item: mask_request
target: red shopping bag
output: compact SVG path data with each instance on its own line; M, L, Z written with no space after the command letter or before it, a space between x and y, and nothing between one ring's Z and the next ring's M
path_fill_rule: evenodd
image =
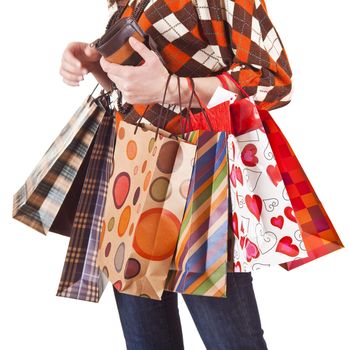
M208 130L216 132L227 131L237 136L259 128L263 128L260 115L257 112L255 106L249 100L245 99L235 100L231 105L229 99L210 108L207 107L200 99L196 92L191 89L192 93L190 104L194 95L201 106L202 111L194 114L188 109L188 117L181 120L182 126L185 132L196 130ZM225 89L229 90L226 80L224 79L222 75L215 76L221 81L222 85Z
M290 270L344 247L330 219L300 163L288 141L268 111L264 110L259 110L267 135L269 139L283 178L289 196L292 203L295 217L300 227L304 242L308 253L308 257L281 264L286 270Z
M262 125L257 122L255 126L262 127L268 138L284 183L293 208L288 213L289 218L298 223L300 231L308 256L296 259L292 261L280 264L285 270L290 270L344 247L329 217L296 156L291 147L288 141L268 111L257 108L260 116ZM253 127L254 122L251 120L239 120L239 118L244 118L248 115L238 115L231 117L231 125L237 122L239 132L243 133ZM224 75L228 76L245 95L249 96L230 75L226 71Z
M195 130L204 130L214 132L220 132L228 130L232 128L231 122L229 117L230 115L230 101L226 101L222 103L216 105L211 108L208 108L199 97L194 88L194 83L193 78L187 77L187 81L191 91L191 94L189 104L187 108L187 114L185 118L182 118L178 121L181 126L181 131L186 133ZM191 112L191 108L192 102L193 97L195 97L200 105L201 111L195 114ZM226 83L220 75L216 77L223 83L223 87L227 87ZM181 106L181 100L180 103Z

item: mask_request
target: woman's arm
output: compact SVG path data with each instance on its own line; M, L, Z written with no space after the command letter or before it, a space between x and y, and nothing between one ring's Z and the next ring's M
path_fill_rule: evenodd
M106 72L103 71L99 63L97 64L94 70L91 70L91 72L100 85L104 88L105 91L110 91L112 88L112 82L108 77L106 73Z
M228 45L233 54L233 58L230 63L227 71L248 95L252 96L258 106L262 109L270 110L284 106L291 101L292 91L292 71L290 67L286 51L276 29L269 18L264 0L250 0L246 1L235 1L225 2L226 25L229 29L229 35L221 31L222 26L217 26L213 36L207 38L213 45L223 41L223 37L227 38ZM204 78L194 78L196 92L206 105L220 82L216 77L206 77ZM184 97L180 100L184 100L183 104L188 103L190 94L186 78L181 78L181 91ZM177 83L174 78L169 87L171 93L169 98L174 104L178 104ZM226 79L231 91L238 93L238 98L243 97L241 92L231 80ZM199 107L196 99L192 100L192 107ZM205 19L200 19L204 23Z
M262 109L270 110L282 107L291 102L292 90L292 72L286 51L277 31L268 15L266 5L264 0L237 1L230 2L232 6L226 8L227 21L230 25L230 39L232 42L232 49L234 53L234 58L228 71L231 75L247 93L253 97L257 105Z
M144 63L140 66L127 66L109 62L102 56L100 62L103 71L107 74L108 78L116 84L121 91L126 102L133 104L145 104L162 103L165 87L169 72L159 59L157 55L141 42L131 36L128 41L135 51L144 59ZM210 77L198 77L194 78L195 89L200 99L206 104L208 103L215 90L221 83L219 79L214 76ZM179 99L176 76L175 74L168 87L165 100L165 104L179 104ZM184 108L188 105L190 97L190 90L187 81L185 77L180 77L181 99ZM233 85L231 90L236 92L240 96L242 92L231 82L227 82ZM191 105L194 108L199 107L198 101L194 98Z
M210 44L215 45L222 42L222 46L227 46L232 53L232 58L227 71L248 95L252 96L258 106L262 109L270 110L284 106L291 101L292 89L292 73L285 48L278 34L267 13L266 5L264 0L231 1L224 3L225 8L223 22L217 23L214 12L217 8L210 8L206 2L198 0L197 7L202 29L215 27L215 31L204 32ZM203 102L207 103L217 87L220 83L218 79L214 77L194 78L196 91ZM178 103L176 82L172 81L169 87L171 93L170 100L174 103ZM185 77L181 78L181 87L187 103L190 93ZM241 92L233 82L228 79L230 90L238 93L238 98L243 97ZM193 107L197 107L197 101L193 100Z

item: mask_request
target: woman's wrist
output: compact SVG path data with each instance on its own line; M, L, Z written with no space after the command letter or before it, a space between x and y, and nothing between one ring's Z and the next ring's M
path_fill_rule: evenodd
M213 77L197 77L193 78L196 92L201 101L202 101L206 106L216 89L221 83L217 78ZM165 103L180 105L179 97L177 77L174 73L170 80L166 96ZM191 91L188 84L186 77L179 77L180 82L181 104L183 108L188 106L190 101ZM198 108L200 107L199 103L194 95L191 104L191 108Z
M168 87L166 95L165 102L167 104L175 104L179 105L180 103L179 96L179 92L177 76L174 74L172 74ZM181 100L182 107L184 107L188 105L190 97L190 93L191 93L187 82L185 77L179 77ZM160 103L162 102L161 100Z
M98 61L96 65L92 70L91 68L90 72L95 78L98 82L104 89L106 91L110 91L112 88L112 81L108 76L103 70Z
M214 76L209 77L199 77L193 78L194 82L195 90L199 98L203 103L206 106L214 93L218 86L222 86L220 80ZM179 97L177 77L174 73L170 80L165 100L165 104L174 104L179 105ZM180 77L180 83L181 103L183 108L188 106L191 94L191 90L190 89L186 77ZM241 95L241 92L234 83L225 77L227 81L230 90L238 94L239 99ZM191 106L191 108L199 108L200 106L195 96L193 96Z

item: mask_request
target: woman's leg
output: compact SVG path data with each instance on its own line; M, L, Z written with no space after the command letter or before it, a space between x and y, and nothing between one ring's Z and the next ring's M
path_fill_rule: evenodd
M259 314L252 283L252 277L250 272L229 272L227 275L227 298L222 298L205 296L189 295L183 294L182 296L190 312L207 350L266 350L267 346L264 339Z
M113 285L114 293L126 344L128 350L184 350L183 337L178 307L177 293L164 290L161 301L131 295L119 292Z

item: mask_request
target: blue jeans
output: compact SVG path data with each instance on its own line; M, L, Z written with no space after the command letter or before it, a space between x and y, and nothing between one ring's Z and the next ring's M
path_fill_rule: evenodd
M250 272L239 273L229 272L227 276L227 298L212 297L181 294L187 306L203 342L207 350L266 350L267 346L263 336L259 314L252 283L252 277ZM177 300L179 293L164 291L161 301L135 296L119 292L113 287L114 292L126 344L128 350L179 350L184 349L183 338Z

